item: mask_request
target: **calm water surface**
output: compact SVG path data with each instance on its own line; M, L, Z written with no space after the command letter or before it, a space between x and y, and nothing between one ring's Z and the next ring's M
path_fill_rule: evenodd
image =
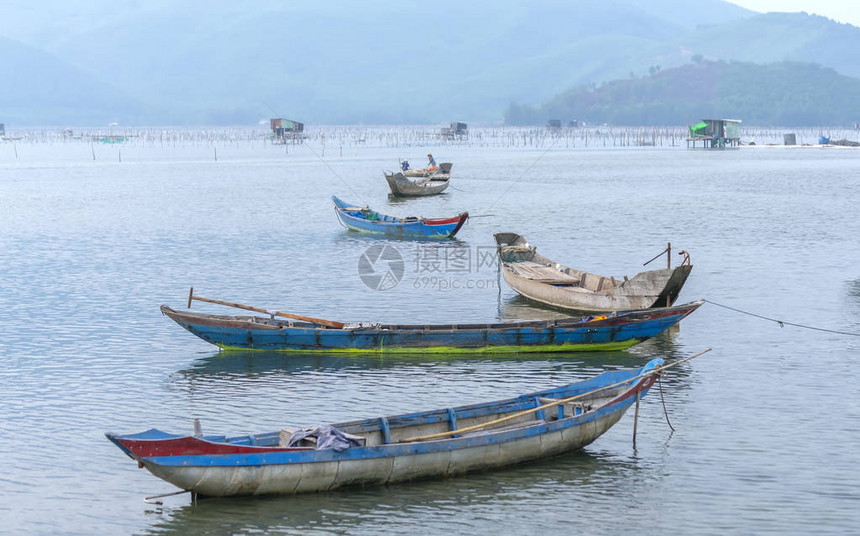
M134 141L121 147L68 143L0 144L0 460L0 532L15 534L437 533L506 534L557 531L584 533L857 533L860 526L860 432L859 337L779 325L707 304L669 333L624 352L467 357L410 355L357 357L250 352L221 354L159 314L158 304L184 307L190 285L203 296L347 321L472 322L554 315L518 299L484 258L497 231L519 231L551 259L599 273L632 276L667 244L690 251L695 267L680 300L706 299L781 320L860 334L860 151L755 149L709 152L670 148L550 148L429 147L438 161L454 161L452 188L442 196L404 201L389 199L381 171L404 157L421 164L428 147L358 147L323 153L320 146L281 148L260 142L160 145ZM106 431L127 433L152 428L190 432L194 416L209 433L255 432L478 402L574 381L608 368L640 366L652 357L681 358L709 347L714 351L667 373L663 385L672 434L655 389L643 404L636 449L632 443L632 414L582 452L519 467L447 480L292 497L205 500L193 506L185 495L166 499L163 507L143 504L142 497L176 489L138 468L102 435ZM451 243L392 242L347 232L336 221L329 198L332 194L395 215L449 216L466 209L475 216ZM398 286L383 292L369 289L357 275L358 258L368 246L391 244L404 256L405 272ZM228 313L218 306L196 303L195 310Z

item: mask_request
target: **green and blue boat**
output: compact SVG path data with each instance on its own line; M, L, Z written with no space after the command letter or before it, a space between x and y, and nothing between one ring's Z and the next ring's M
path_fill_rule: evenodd
M396 217L379 213L367 207L360 207L343 201L333 195L332 199L337 217L344 226L351 230L368 233L382 234L399 237L424 238L452 238L462 228L469 216L468 212L464 212L453 217L448 218Z
M544 320L478 324L386 324L362 322L348 323L325 321L314 322L308 317L292 316L312 321L276 318L277 312L272 310L268 316L234 316L207 314L175 310L165 305L161 306L161 312L198 337L222 349L350 352L426 352L430 353L541 352L608 350L626 349L663 332L700 307L704 302L701 300L677 306L617 312L594 316Z

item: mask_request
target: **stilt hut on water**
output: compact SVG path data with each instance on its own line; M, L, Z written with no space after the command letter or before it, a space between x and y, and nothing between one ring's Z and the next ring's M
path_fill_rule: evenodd
M304 136L304 124L296 121L280 118L273 118L269 120L272 133L272 140L273 144L284 144L290 141L294 143L302 143Z
M440 132L439 137L443 139L453 140L456 139L468 139L468 127L466 123L456 122L450 122L450 127L443 127Z
M701 142L704 148L713 148L736 147L740 144L739 126L742 120L730 119L703 119L698 123L689 127L689 136L687 139L687 147L696 147L697 143Z

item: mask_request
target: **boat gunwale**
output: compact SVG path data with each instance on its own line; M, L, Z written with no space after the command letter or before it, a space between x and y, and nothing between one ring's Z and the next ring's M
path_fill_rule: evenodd
M342 453L331 449L316 450L312 447L253 446L240 444L239 440L250 439L252 435L200 437L170 434L157 429L135 434L122 435L106 433L106 437L133 459L162 466L243 466L311 463L349 459L363 459L386 458L431 452L451 451L494 444L505 443L532 436L555 432L579 426L616 412L624 412L633 403L632 399L637 392L647 392L656 380L657 374L651 371L663 364L663 359L655 358L639 369L608 370L594 377L561 386L510 398L455 407L335 423L330 425L336 429L349 429L351 434L376 432L382 419L387 419L392 429L397 429L444 422L452 412L460 419L470 418L467 412L483 409L495 415L515 414L531 403L541 403L542 398L561 393L558 406L564 403L560 401L576 392L586 395L605 385L628 381L632 383L614 388L614 394L588 398L606 401L579 414L571 414L561 419L547 420L536 417L534 421L522 421L514 428L499 427L476 433L467 433L413 442L403 441L366 446L351 447ZM160 456L137 456L123 442L158 443L166 440L187 440L216 447L245 447L234 453L190 454L175 454ZM366 423L373 423L378 427L359 432L353 429ZM134 437L152 433L162 435L151 439ZM252 437L275 436L280 432L265 432ZM279 461L271 460L273 455L283 459ZM619 375L624 377L613 381Z

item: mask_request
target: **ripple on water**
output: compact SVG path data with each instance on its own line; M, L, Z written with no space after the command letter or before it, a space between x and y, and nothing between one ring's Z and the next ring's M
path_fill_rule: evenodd
M359 155L328 160L339 180L314 156L261 145L244 147L242 160L207 162L189 146L116 163L75 161L73 152L41 162L0 163L0 386L0 418L4 530L16 533L381 533L425 532L513 533L546 531L666 533L847 533L857 527L856 446L860 440L855 357L860 346L856 338L784 327L707 304L669 333L624 352L497 356L362 356L220 353L159 314L159 304L184 307L190 285L202 296L336 319L393 322L475 322L558 316L518 299L480 254L493 252L493 232L518 231L550 259L599 273L632 276L670 240L674 248L690 250L695 267L680 300L702 298L774 318L848 332L860 332L856 200L860 191L856 152L741 151L713 153L672 150L553 150L541 155L517 149L444 146L453 162L458 190L421 200L390 200L379 171L397 160L404 148L366 148ZM608 368L640 366L652 357L681 358L709 347L713 352L664 374L663 395L674 433L666 425L658 389L643 402L635 451L630 414L585 451L512 469L445 480L287 498L215 500L188 506L186 497L169 498L163 508L144 506L140 497L174 490L136 466L102 436L105 431L134 432L153 427L188 432L197 416L207 432L242 433L436 408L502 398L588 377ZM333 193L395 215L443 216L469 209L474 216L451 243L403 242L348 233L337 224L329 204ZM394 246L404 258L404 278L390 291L374 292L358 278L357 259L368 246ZM470 263L464 271L445 266L446 257L467 250ZM194 310L225 313L225 308L195 303ZM51 149L74 152L74 143Z

